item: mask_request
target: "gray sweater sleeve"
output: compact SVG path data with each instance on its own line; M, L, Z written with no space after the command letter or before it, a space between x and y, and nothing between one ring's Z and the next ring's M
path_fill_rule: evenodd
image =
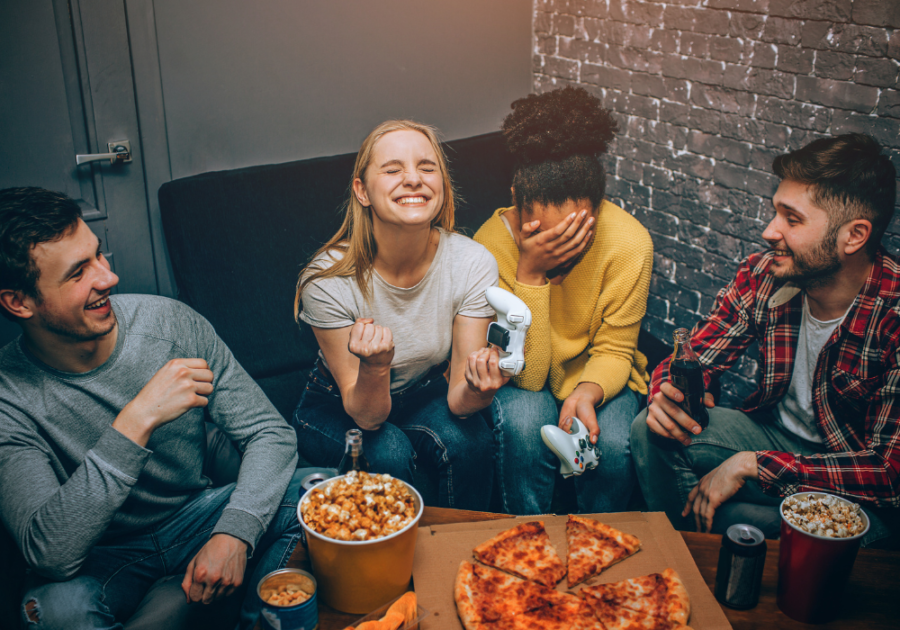
M130 493L151 453L110 427L87 453L84 460L65 482L61 484L40 444L26 432L4 432L0 441L0 512L7 527L18 543L29 565L40 574L54 580L68 580L78 571L90 550L102 536L118 510Z
M69 579L79 570L92 547L100 541L138 487L146 495L150 486L140 484L155 453L138 445L108 425L133 392L120 399L110 394L94 407L86 401L71 412L46 408L46 413L83 413L70 419L57 416L38 430L33 415L41 410L41 399L29 398L23 389L20 398L11 395L0 398L0 516L29 563L39 574L55 580ZM214 375L214 389L207 408L211 420L221 427L243 453L238 483L214 531L231 534L254 548L276 512L297 464L296 435L241 366L205 319L183 305L174 305L164 318L169 337L184 350L180 355L206 358ZM125 395L118 388L122 368L118 366L101 379L109 390ZM16 394L15 378L0 376ZM189 448L204 449L205 443L190 443ZM68 460L59 456L62 450L72 455ZM192 482L175 478L170 483ZM195 479L199 470L187 474Z
M280 415L259 387L238 362L207 321L198 315L197 338L202 350L206 346L205 357L214 375L214 392L209 398L208 412L211 420L221 428L242 452L242 460L236 487L213 533L227 533L244 541L254 548L277 510L295 470L298 459L295 432Z

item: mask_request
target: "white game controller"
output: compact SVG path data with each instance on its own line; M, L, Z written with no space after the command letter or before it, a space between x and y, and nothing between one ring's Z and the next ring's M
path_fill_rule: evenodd
M561 461L560 472L564 478L574 475L580 475L587 470L596 468L602 453L597 445L590 443L590 435L584 424L577 418L572 418L572 428L575 432L570 434L554 425L546 425L541 428L541 436L544 443Z
M527 331L531 324L532 318L530 310L522 300L511 293L499 287L488 287L485 292L487 300L491 306L497 313L498 321L490 324L486 340L498 348L500 356L499 367L506 376L517 376L525 367L524 347Z

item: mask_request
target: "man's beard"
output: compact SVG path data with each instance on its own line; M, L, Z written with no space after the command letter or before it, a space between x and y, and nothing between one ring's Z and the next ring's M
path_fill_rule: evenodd
M114 312L111 308L108 322L108 326L105 330L97 331L90 330L85 327L76 327L66 322L44 316L42 322L45 329L55 334L69 339L75 342L84 342L93 341L109 334L115 327L117 320Z
M837 250L837 230L829 229L825 236L812 250L807 253L799 255L791 250L792 269L785 274L776 276L781 280L789 281L801 288L808 289L826 285L841 268L841 262Z

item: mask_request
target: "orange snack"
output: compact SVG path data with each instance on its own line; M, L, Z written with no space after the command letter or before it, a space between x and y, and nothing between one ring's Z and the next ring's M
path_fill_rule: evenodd
M411 623L418 617L417 608L417 598L415 592L409 590L395 602L389 609L388 614L392 611L402 613L405 625Z
M385 615L380 620L370 620L362 623L355 627L349 626L345 630L396 630L407 625L412 622L417 618L417 599L414 592L410 591L402 596L395 602L391 605Z

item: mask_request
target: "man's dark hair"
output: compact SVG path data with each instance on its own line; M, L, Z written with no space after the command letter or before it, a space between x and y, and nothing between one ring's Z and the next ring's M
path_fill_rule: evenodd
M896 196L896 170L889 158L882 154L882 147L870 136L863 134L848 134L814 141L798 150L776 157L773 162L773 170L778 177L810 185L811 200L814 204L829 214L829 231L835 234L841 226L854 219L867 219L872 225L872 231L866 246L866 251L870 258L874 258L884 233L893 218Z
M539 95L531 94L512 103L512 112L502 122L502 133L507 147L515 160L515 171L513 179L514 203L521 210L526 210L533 203L560 205L569 200L589 199L595 209L600 206L605 193L605 172L598 158L605 152L617 129L616 123L609 111L603 108L599 100L583 89L569 86Z
M19 291L30 297L40 298L36 285L40 272L31 255L33 248L40 243L57 241L75 229L77 221L81 216L81 211L77 203L66 195L36 187L19 187L0 190L0 289ZM0 308L3 315L12 320L17 319L4 309Z

